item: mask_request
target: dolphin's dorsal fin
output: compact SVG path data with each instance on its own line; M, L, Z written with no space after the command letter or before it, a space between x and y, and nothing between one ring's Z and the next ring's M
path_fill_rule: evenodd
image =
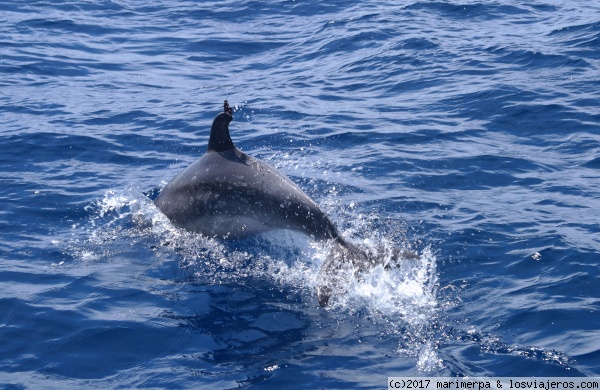
M235 148L235 147L230 137L228 125L233 119L232 115L233 111L229 105L227 99L224 102L224 111L215 117L211 128L211 132L208 145L208 151L224 152Z

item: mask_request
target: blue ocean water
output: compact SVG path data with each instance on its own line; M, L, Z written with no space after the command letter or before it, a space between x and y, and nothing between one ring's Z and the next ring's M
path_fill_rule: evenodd
M384 388L387 376L600 376L600 8L595 2L439 1L239 1L32 1L0 3L0 377L4 388L374 388ZM181 231L169 223L149 200L168 180L205 153L211 121L227 99L237 107L230 133L240 149L279 168L320 204L347 238L383 257L395 246L410 248L422 256L388 273L375 267L361 283L348 276L346 288L327 309L319 308L315 294L316 278L327 249L303 236L281 231L228 243Z

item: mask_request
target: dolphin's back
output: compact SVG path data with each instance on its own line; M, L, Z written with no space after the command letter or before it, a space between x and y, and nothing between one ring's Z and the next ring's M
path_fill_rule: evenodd
M210 151L174 178L161 192L155 202L158 208L177 226L210 236L229 237L238 237L275 229L287 229L299 231L320 240L337 238L338 234L332 222L308 196L290 180L265 163L246 154L235 148L222 152Z
M337 282L336 271L342 263L352 263L357 273L382 262L372 258L363 250L340 236L332 222L308 196L289 179L267 164L238 150L231 139L228 126L232 119L232 110L225 100L224 111L216 116L212 124L207 153L167 184L155 201L156 206L177 226L212 237L241 237L274 229L286 229L298 231L319 240L330 240L331 250L321 270L322 279L318 289L318 300L321 307L326 305ZM397 250L395 256L402 252Z

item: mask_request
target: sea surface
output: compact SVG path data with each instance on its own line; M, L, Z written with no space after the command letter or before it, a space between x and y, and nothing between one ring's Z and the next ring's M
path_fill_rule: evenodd
M389 376L600 376L600 4L588 1L381 1L301 0L279 1L16 0L0 2L0 389L157 388L180 389L274 388L385 388ZM165 183L205 153L212 120L222 109L224 99L236 108L230 134L239 149L272 165L292 179L323 208L346 238L382 258L397 246L417 252L420 259L402 261L390 271L376 266L359 281L350 274L327 308L319 308L314 287L328 247L300 234L277 231L230 242L186 232L174 227L151 202Z

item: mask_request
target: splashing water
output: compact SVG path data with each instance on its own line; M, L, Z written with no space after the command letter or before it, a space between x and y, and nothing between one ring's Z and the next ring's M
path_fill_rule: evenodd
M152 264L176 258L182 270L199 283L218 284L234 282L243 284L253 280L268 280L273 285L302 291L303 300L316 303L315 291L319 281L319 270L328 252L327 245L311 241L305 236L290 231L277 231L227 243L185 231L174 226L170 222L139 189L131 187L121 191L109 190L101 200L88 209L93 211L86 227L74 226L80 235L70 244L71 251L81 262L110 261L113 257L136 248L148 251ZM390 270L377 266L363 273L359 281L348 266L339 273L343 287L336 295L327 309L332 315L359 316L377 325L383 335L401 336L396 352L406 356L417 357L419 370L430 371L441 368L435 345L429 338L430 323L438 318L436 259L430 248L423 248L419 259L402 260ZM405 232L391 224L385 230L373 228L374 216L359 214L355 206L342 209L342 223L348 227L344 235L363 238L356 240L371 255L380 258L390 257L394 246L412 247L408 242L397 242L393 238L404 237ZM336 201L329 201L328 207L336 206Z

